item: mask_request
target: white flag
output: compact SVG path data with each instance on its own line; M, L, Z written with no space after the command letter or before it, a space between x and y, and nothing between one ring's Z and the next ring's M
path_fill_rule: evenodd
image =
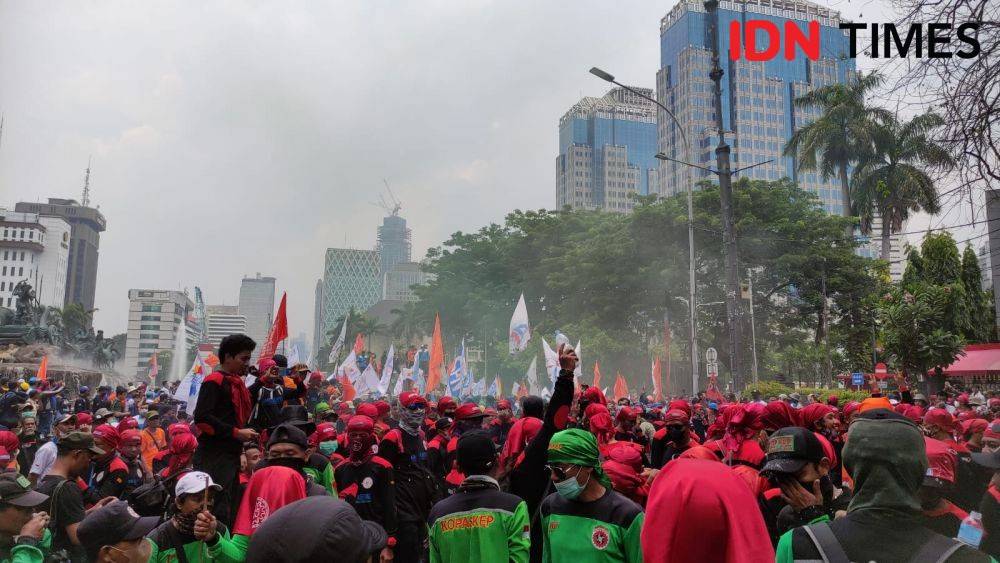
M352 350L338 368L334 375L342 377L347 376L351 384L356 386L356 382L360 374L357 364L357 358L355 352Z
M357 381L354 385L358 396L362 396L366 394L373 394L377 392L380 384L380 381L377 373L372 364L369 364L361 374Z
M346 333L347 314L345 314L345 318L339 335L337 339L332 346L328 359L328 363L335 362L340 352L343 348L345 343Z
M509 333L509 352L512 354L523 351L526 347L531 335L528 317L523 293L522 293L516 306L510 322Z
M201 363L201 358L196 355L195 359L191 367L179 384L173 396L174 400L185 402L186 406L185 410L188 414L193 416L200 390L201 384L206 374L208 367ZM201 364L200 373L195 373L196 369Z
M558 378L559 367L558 354L551 348L543 336L542 340L544 357L545 357L546 367L550 380L554 382Z
M287 356L287 364L289 368L293 367L297 364L301 363L298 349L295 344L290 344Z
M389 385L392 376L394 359L394 346L390 344L390 348L385 359L383 367L382 376L378 386L378 390L380 394L387 394Z
M400 372L399 376L393 389L393 395L398 396L403 390L403 384L405 380L413 381L412 376L412 370L409 368L402 368Z
M528 387L530 395L540 395L540 390L537 381L537 357L533 357L531 363L525 376L525 378L528 383Z
M516 381L515 381L512 386L511 392L512 396L517 397L517 396L520 391L520 383Z

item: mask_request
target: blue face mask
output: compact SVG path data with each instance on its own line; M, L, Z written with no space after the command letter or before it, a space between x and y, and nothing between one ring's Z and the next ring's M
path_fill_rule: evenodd
M585 488L587 483L581 485L576 478L579 473L579 469L577 474L562 481L556 482L554 485L557 493L567 500L574 500L579 497L582 492ZM587 481L589 484L589 476Z
M338 441L324 441L319 444L319 450L323 455L328 456L336 451L338 447Z

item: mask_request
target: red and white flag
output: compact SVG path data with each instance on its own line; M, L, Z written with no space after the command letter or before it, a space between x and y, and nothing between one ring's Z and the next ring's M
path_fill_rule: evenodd
M265 341L261 347L258 359L258 364L265 359L270 359L274 354L279 343L288 337L288 328L286 312L286 300L287 294L283 293L276 317Z

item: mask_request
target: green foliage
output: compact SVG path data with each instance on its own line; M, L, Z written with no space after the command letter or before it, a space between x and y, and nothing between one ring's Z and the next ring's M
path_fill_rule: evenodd
M464 337L468 346L481 346L483 339L489 342L487 377L499 373L507 383L523 376L531 354L510 358L505 346L508 322L519 295L524 292L533 329L532 354L538 351L543 336L552 346L556 329L583 343L582 356L589 380L594 360L600 361L605 380L620 370L633 388L647 386L651 355L662 351L663 314L668 314L674 333L675 362L689 363L687 337L688 309L686 197L682 195L664 199L642 198L631 215L584 211L514 211L500 224L489 225L474 233L455 233L447 242L427 252L426 269L436 279L414 290L421 299L410 314L424 323L440 313L447 353ZM871 324L858 309L875 284L870 261L854 255L854 244L843 236L852 220L825 214L815 197L787 180L771 182L742 179L734 183L734 214L741 266L752 270L758 355L762 376L781 369L781 351L794 343L829 341L831 364L824 363L823 376L829 380L830 370L852 367L841 348L850 339L870 342ZM730 372L725 307L717 303L725 299L718 187L705 183L694 195L699 337L699 350L712 346L719 350L723 380ZM749 347L749 320L744 301L739 323ZM750 352L747 347L743 371L748 377ZM824 313L824 297L831 301Z
M923 284L908 289L894 288L883 297L883 302L879 312L879 319L882 326L883 344L891 362L904 375L922 374L935 367L950 365L962 349L964 342L961 336L947 329L949 310L954 302L952 285L942 286Z
M870 393L866 391L858 391L851 389L802 387L797 388L780 384L780 383L770 381L749 385L742 397L750 397L753 391L758 391L763 400L767 400L771 397L776 397L782 394L798 393L802 399L811 394L817 395L820 400L825 402L830 395L837 396L841 405L849 401L861 401L870 397Z

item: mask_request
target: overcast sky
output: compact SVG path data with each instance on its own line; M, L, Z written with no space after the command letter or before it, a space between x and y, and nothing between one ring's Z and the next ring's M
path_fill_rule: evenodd
M6 116L0 155L0 206L54 196L79 198L88 155L93 157L92 200L107 217L108 227L101 240L96 325L112 335L126 328L129 288L181 289L200 285L209 304L236 304L241 276L258 272L278 278L278 294L288 291L290 331L312 333L314 288L328 247L372 248L383 211L373 206L386 178L400 200L412 230L415 259L456 230L475 230L514 209L553 207L558 118L582 95L603 95L606 85L586 72L596 64L632 84L653 87L658 63L659 20L675 3L644 0L540 2L536 0L205 2L95 1L36 2L0 0L0 111ZM883 6L840 1L829 4L852 19L875 21Z

